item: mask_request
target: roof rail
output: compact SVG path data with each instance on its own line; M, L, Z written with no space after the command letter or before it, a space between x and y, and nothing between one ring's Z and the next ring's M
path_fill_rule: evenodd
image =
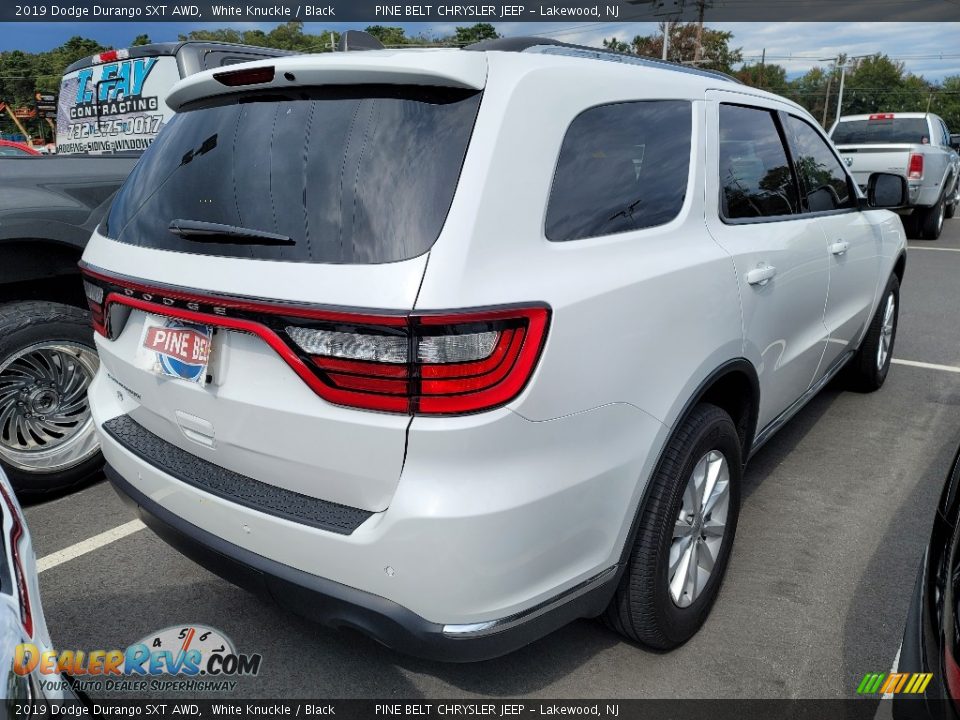
M480 41L464 47L467 51L531 52L579 57L656 68L717 79L738 84L742 84L739 80L725 73L712 70L697 68L673 62L605 49L573 44L550 39L531 36L521 36Z

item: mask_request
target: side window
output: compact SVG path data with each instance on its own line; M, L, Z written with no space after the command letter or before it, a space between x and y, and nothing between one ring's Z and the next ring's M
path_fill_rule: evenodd
M675 218L682 207L686 193L691 149L692 111L691 102L670 100L617 103L588 109L574 119L563 140L555 173L546 215L545 232L548 240L561 242L625 232L664 224Z
M725 218L732 219L788 216L799 212L796 184L779 131L771 111L721 103L719 119L719 165L722 213Z
M945 147L949 148L950 143L949 140L949 132L945 123L943 120L940 120L941 131L942 137L941 144Z
M847 175L838 159L821 136L805 121L791 115L787 119L787 126L790 133L795 165L800 178L806 209L811 212L820 212L855 207L855 200L851 195Z

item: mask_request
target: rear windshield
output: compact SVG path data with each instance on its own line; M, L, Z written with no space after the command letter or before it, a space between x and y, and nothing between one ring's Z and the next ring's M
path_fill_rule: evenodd
M836 145L857 144L918 144L930 141L928 124L925 118L879 118L877 119L844 121L839 123L832 133L832 140Z
M451 204L479 106L481 93L447 88L418 88L395 86L300 88L295 94L239 95L177 113L143 157L120 191L100 230L109 237L133 245L198 254L298 262L370 264L405 260L426 252L438 237Z

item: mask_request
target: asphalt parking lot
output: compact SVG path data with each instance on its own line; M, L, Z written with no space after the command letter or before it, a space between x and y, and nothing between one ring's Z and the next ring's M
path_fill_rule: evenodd
M47 621L57 649L104 649L124 647L153 631L180 623L202 623L222 629L242 652L263 654L260 676L241 680L234 697L400 698L477 696L599 698L628 697L851 697L864 673L889 671L897 652L908 603L940 488L960 437L960 219L950 220L940 241L911 241L893 366L884 389L868 396L830 386L758 453L747 472L739 530L726 582L706 627L686 646L664 655L633 646L595 621L580 621L508 657L473 665L445 665L404 657L360 636L321 628L285 613L194 565L146 530L127 525L134 517L105 481L70 496L28 507L26 513L41 567L40 584ZM105 544L82 542L120 526L119 538Z

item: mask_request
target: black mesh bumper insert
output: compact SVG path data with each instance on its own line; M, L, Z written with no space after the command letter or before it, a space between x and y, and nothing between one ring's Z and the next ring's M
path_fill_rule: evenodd
M125 448L151 465L183 482L206 492L270 515L340 534L349 535L374 513L311 497L292 491L270 485L232 471L197 457L150 432L125 414L103 423L104 430Z

